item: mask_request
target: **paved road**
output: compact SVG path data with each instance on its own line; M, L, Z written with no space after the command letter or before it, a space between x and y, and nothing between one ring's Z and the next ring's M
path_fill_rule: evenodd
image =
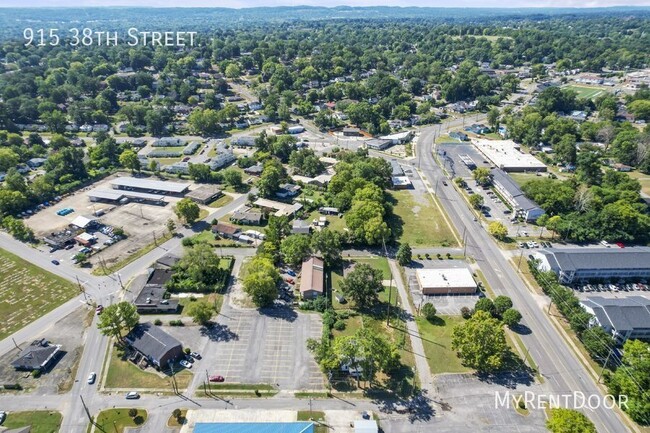
M63 262L57 266L51 264L49 257L40 251L15 240L5 233L0 233L0 247L36 265L68 280L82 285L85 289L85 296L79 295L6 338L0 342L0 353L5 353L14 347L12 337L19 344L32 338L50 328L58 321L83 305L85 301L106 305L119 301L123 294L120 279L124 284L148 267L154 261L171 252L182 253L182 238L174 237L123 268L118 273L107 276L94 276L82 269ZM56 407L62 411L64 419L62 431L73 433L85 433L87 424L87 420L80 396L84 398L88 406L105 407L105 396L98 395L95 391L96 385L87 385L87 378L91 371L101 374L101 367L109 340L100 334L96 327L96 318L85 336L84 351L80 361L76 380L70 393L64 396L29 396L29 403L25 406L17 405L18 408ZM203 225L215 218L218 219L232 212L246 202L248 196L242 195L227 205L210 214L203 221ZM223 248L222 253L230 255L240 256L253 254L255 250L251 248ZM14 396L1 396L0 400L5 408L9 402L18 402L23 400L14 400ZM192 229L182 228L178 231L187 237L194 234ZM201 227L201 221L194 226Z
M515 307L519 309L524 318L521 322L531 330L530 334L520 336L537 364L541 373L546 379L548 387L555 393L569 394L575 391L581 391L586 395L601 395L600 389L595 385L586 369L576 358L573 352L525 287L524 283L512 267L506 260L494 241L479 223L473 221L474 216L468 205L449 181L449 186L438 188L438 196L460 234L466 231L467 255L474 258L480 266L495 293L511 296ZM461 125L457 120L444 124L442 128L434 127L423 129L417 144L418 157L413 161L420 164L421 171L432 186L445 175L434 160L432 147L434 136ZM594 421L599 432L619 433L629 430L614 410L599 409L587 413L588 417Z

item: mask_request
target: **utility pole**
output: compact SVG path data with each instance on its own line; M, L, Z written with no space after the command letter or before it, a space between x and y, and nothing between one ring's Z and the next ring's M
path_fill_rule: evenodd
M393 278L392 269L391 271L389 267L390 274L390 278L389 291L388 299L387 320L387 326L390 326L390 310L391 304L392 288L392 284ZM384 251L384 255L388 261L388 256L387 249L385 243L384 237L382 235L382 242Z
M153 233L152 231L153 240L154 238L154 243L157 247L158 243L157 245L157 239L155 234L155 230Z
M80 282L78 276L76 276L76 280L80 291L84 296L84 299L87 304L88 304L88 300L85 289L81 283Z
M206 368L205 372L206 374L206 378L207 388L210 393L211 393L210 383L208 370Z
M82 395L79 395L80 399L81 399L82 405L85 411L90 423L93 423L93 421L88 408L84 400Z
M117 274L119 283L123 291L125 288L121 279L121 275L119 273Z
M613 352L613 348L610 348L608 355L602 368L597 380L597 383L600 383L601 378L608 363L610 357Z
M20 348L17 344L14 338L12 336L12 341L17 349L20 351L22 351L22 349L20 349Z
M521 273L520 267L521 261L523 257L524 250L522 248L521 251L520 256L518 261L517 270Z
M463 246L464 244L463 253L463 257L466 258L467 241L466 240L466 226L464 226L463 233Z
M312 410L312 399L310 396L309 401L309 407L310 415L309 419L311 420L313 419Z

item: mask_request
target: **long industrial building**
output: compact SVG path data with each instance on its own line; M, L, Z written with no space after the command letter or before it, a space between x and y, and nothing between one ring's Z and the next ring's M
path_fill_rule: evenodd
M493 185L497 191L509 205L513 208L516 213L527 221L535 221L546 212L534 202L526 197L516 182L506 173L499 169L492 169L491 172Z
M184 195L189 189L189 184L167 181L163 181L148 179L144 179L129 177L119 177L110 181L112 188L120 190L137 191L147 193L170 195Z
M152 204L162 205L166 204L164 195L145 193L136 191L120 190L103 190L99 189L88 192L87 196L91 202L122 203L129 201L144 202Z
M543 172L547 171L547 166L532 155L527 153L521 152L520 146L511 140L499 140L473 139L472 143L485 157L492 161L493 165L507 172Z
M569 284L575 281L585 281L597 279L608 280L633 279L645 279L650 278L650 247L627 247L625 248L580 248L544 249L534 253L533 258L539 260L539 269L545 271L552 271L557 275L560 282L564 284Z

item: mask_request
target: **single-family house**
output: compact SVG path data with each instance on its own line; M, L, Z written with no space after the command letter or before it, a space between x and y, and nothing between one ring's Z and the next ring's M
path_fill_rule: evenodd
M324 264L323 259L313 256L306 260L302 263L300 287L300 292L303 299L313 299L324 294Z
M151 323L147 322L136 325L125 338L125 340L129 346L138 352L156 367L165 368L171 363L183 356L182 344L178 340Z

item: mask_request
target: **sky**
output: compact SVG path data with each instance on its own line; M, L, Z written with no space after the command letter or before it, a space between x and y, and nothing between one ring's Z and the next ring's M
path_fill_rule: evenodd
M352 6L406 6L439 7L481 7L485 8L496 7L596 7L621 6L650 6L650 0L508 0L357 0L184 0L180 2L176 0L0 0L0 6L5 7L85 7L108 6L171 7L217 7L242 8L264 6L296 6L300 5L332 7L341 5Z

